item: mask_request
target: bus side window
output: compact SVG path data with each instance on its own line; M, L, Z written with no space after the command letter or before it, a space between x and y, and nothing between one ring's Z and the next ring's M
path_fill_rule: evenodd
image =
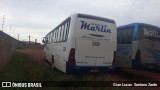
M50 36L48 36L48 39L47 43L50 43Z
M61 42L62 33L63 27L64 26L60 26L61 28L59 32L60 37L59 38L59 42Z
M49 42L47 43L51 43L51 32L49 35Z
M52 30L50 37L51 35L51 43L53 43L53 32Z
M136 40L138 40L139 42L140 38L140 33L141 29L140 31L138 27L138 30L136 34Z
M55 38L54 37L54 31L52 31L52 43L53 43Z
M54 29L53 36L54 34L53 38L53 42L55 42L55 31Z
M67 22L67 27L66 32L65 41L67 41L68 37L69 30L70 22Z
M58 32L59 28L57 28L56 33L56 42L58 42Z
M59 27L58 36L58 42L62 41L61 40L61 36L62 26Z
M63 39L64 31L64 25L62 26L61 35L61 39L60 39L63 43Z
M132 41L133 30L134 28L133 27L129 27L127 28L128 30L127 37L128 35L127 39L128 37L128 41L127 41L129 45L130 43L131 45Z
M121 32L123 32L119 29L117 29L117 40L118 44L121 44L122 42L122 37Z
M122 44L131 44L132 42L132 38L133 28L131 27L124 27L126 28L122 28L121 33L122 31L121 37L122 35Z
M48 38L47 36L45 41L46 41L47 44L48 42Z
M45 45L46 44L48 43L48 38L46 37L44 37L42 41Z
M127 31L128 30L124 29L122 31L122 43L125 44L126 44L127 40Z
M48 43L52 42L51 41L51 37L49 33L49 36Z
M63 41L67 41L65 40L67 28L67 23L65 23L64 28L63 37Z

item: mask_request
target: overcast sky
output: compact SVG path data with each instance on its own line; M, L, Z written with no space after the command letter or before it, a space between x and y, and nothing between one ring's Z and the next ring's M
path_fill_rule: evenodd
M124 25L130 23L137 22L141 22L150 24L155 25L160 27L160 0L0 0L0 30L2 29L3 15L5 15L4 31L17 39L18 34L19 34L20 40L28 40L28 36L30 35L31 36L31 40L33 41L38 38L38 42L41 42L42 38L50 31L65 19L73 13L81 13L88 14L105 17L108 18L115 20L118 26ZM11 24L11 28L10 30L10 26Z

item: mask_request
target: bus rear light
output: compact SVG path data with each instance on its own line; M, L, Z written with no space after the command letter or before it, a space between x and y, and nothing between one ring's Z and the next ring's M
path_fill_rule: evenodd
M116 51L114 51L113 62L112 61L112 66L115 65L116 59Z
M73 47L70 51L68 61L70 64L76 65L75 60L75 49Z

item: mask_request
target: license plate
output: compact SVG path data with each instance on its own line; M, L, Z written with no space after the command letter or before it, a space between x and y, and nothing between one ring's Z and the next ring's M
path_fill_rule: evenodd
M95 70L90 70L90 72L98 72L98 70L97 70L93 69Z
M149 66L149 68L153 68L153 66Z

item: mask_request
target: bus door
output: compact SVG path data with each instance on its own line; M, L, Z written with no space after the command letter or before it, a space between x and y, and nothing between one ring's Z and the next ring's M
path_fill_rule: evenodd
M117 67L130 68L132 67L132 57L131 59L132 51L132 44L118 44L117 52L117 56L115 66Z
M145 40L141 40L139 44L139 46L141 53L140 51L140 56L142 64L144 64L149 68L154 68L154 65L160 64L160 47L159 47L160 45L160 41L156 41L144 39Z

